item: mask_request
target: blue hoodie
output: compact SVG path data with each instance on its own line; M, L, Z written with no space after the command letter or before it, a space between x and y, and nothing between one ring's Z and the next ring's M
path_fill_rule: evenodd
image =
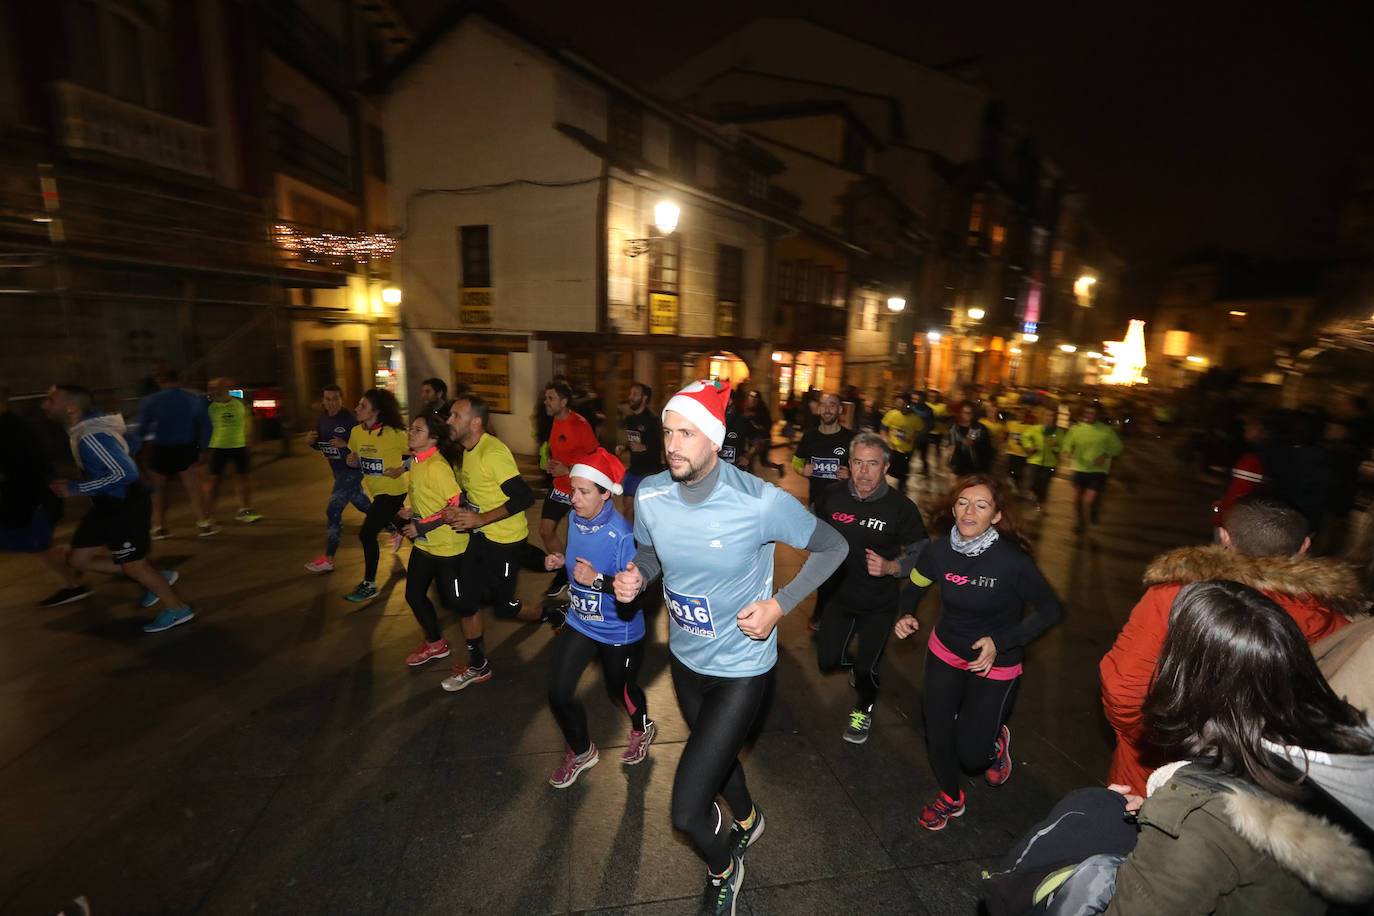
M118 499L126 499L130 486L137 483L139 475L125 440L125 424L123 416L92 411L70 429L69 438L75 461L84 474L84 480L67 482L69 495L82 494L94 497L103 495Z

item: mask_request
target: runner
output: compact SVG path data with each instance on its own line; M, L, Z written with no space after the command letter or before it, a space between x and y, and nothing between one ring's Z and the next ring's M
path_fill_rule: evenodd
M868 739L879 682L877 668L895 617L900 586L897 576L910 572L927 537L920 511L907 496L888 486L885 479L889 461L888 445L875 433L860 433L853 438L848 460L850 471L848 485L829 488L816 503L815 514L837 530L848 544L849 552L843 564L827 581L828 598L821 619L817 644L819 670L827 673L839 669L851 639L857 636L857 649L853 658L852 683L859 696L842 737L850 743L862 744Z
M819 402L819 424L804 433L792 460L793 470L809 479L809 506L814 510L824 493L838 482L849 479L849 445L855 432L840 425L840 403L838 395L832 392L821 394Z
M207 516L213 517L219 480L228 464L232 462L235 469L235 486L239 501L239 508L235 518L242 523L252 523L260 520L262 516L251 509L250 451L251 415L241 398L230 394L232 383L228 377L211 379L209 386L210 402L207 409L212 431L209 442L210 455L206 485L205 510Z
M671 677L690 733L676 771L671 804L673 826L687 834L705 858L709 871L702 909L706 913L733 913L743 876L743 851L763 833L764 818L754 805L737 758L759 710L777 658L775 627L780 619L841 563L847 550L843 539L829 526L821 525L789 494L717 459L724 436L728 385L699 380L671 398L662 415L668 471L643 482L636 498L636 560L615 577L616 600L630 603L661 571L670 620ZM773 593L773 552L777 540L812 552L796 577L783 589ZM713 799L722 794L736 819L728 833L722 833L723 814Z
M1037 502L1037 510L1043 512L1048 498L1048 487L1056 472L1060 445L1060 430L1056 423L1057 410L1052 406L1038 407L1038 422L1022 432L1022 445L1027 454L1027 462L1031 473L1030 488Z
M572 564L571 609L555 641L555 656L549 683L549 703L567 743L565 758L548 780L556 789L570 786L581 772L596 764L600 756L588 733L586 712L576 696L580 676L594 659L600 658L606 688L612 703L629 713L632 725L621 761L632 766L646 759L656 726L648 717L645 696L636 679L643 659L645 627L640 603L622 604L614 600L613 576L626 568L636 555L632 526L616 511L610 497L621 493L624 470L619 460L603 449L592 454L570 469L574 513L570 523L567 555L551 554L546 557L546 568Z
M469 532L470 538L461 563L458 613L469 656L468 666L455 666L453 675L440 682L443 689L452 692L490 679L492 671L484 650L484 624L478 608L485 601L491 601L496 617L556 621L536 608L527 609L514 597L522 549L529 532L524 512L533 502L533 494L519 473L514 457L507 446L487 431L489 407L481 397L469 393L454 401L447 426L465 453L457 479L467 505L444 507L443 520L456 529Z
M723 441L718 453L720 459L748 472L750 462L750 446L749 441L751 428L748 420L740 408L744 392L735 392L728 400L725 421L725 432Z
M147 609L162 600L164 609L142 629L147 633L161 632L192 620L195 611L172 589L179 576L173 571L156 571L146 559L150 548L149 521L150 505L147 493L138 482L138 473L125 440L125 424L122 416L93 410L91 392L82 386L60 385L51 388L44 403L45 414L68 430L73 455L84 476L82 481L53 480L50 485L56 496L87 495L92 504L73 535L69 562L76 571L124 575L146 588L140 606ZM108 549L110 557L99 555Z
M420 403L421 411L432 413L442 420L447 421L451 408L451 402L447 400L448 394L448 384L442 379L434 377L423 380L420 391Z
M772 437L772 415L758 390L749 390L743 412L750 425L749 443L751 456L756 456L762 466L772 468L781 479L784 472L783 464L771 461Z
M974 418L974 408L972 403L966 400L958 409L958 422L950 429L949 438L951 449L949 464L951 472L957 479L973 473L986 474L990 469L994 452L991 434L985 425Z
M570 408L571 388L566 383L555 380L546 384L544 392L544 407L552 423L548 444L550 453L546 469L553 479L550 491L542 506L539 534L547 554L561 552L562 547L557 536L558 525L568 514L571 508L571 488L568 474L571 466L601 446L589 422ZM566 570L559 568L544 595L549 598L559 597L569 588Z
M909 473L911 457L920 433L921 418L907 409L909 404L906 394L898 393L893 396L892 407L883 418L882 423L890 452L890 473L896 482L897 490L905 492L907 477Z
M1090 402L1082 408L1079 422L1071 427L1061 440L1061 456L1066 460L1071 459L1074 477L1076 521L1075 534L1083 534L1090 520L1097 523L1097 499L1105 486L1113 457L1122 454L1123 445L1116 433L1099 419L1099 407Z
M324 455L333 474L333 486L326 508L327 532L326 553L304 566L309 572L331 572L335 569L334 558L342 537L342 516L344 508L350 504L366 515L372 503L364 489L362 471L348 463L348 441L357 421L353 414L343 408L342 389L336 385L327 385L322 391L321 405L325 413L318 419L314 438L310 445Z
M1012 482L1012 488L1019 496L1028 486L1028 476L1025 472L1029 455L1025 434L1037 425L1034 408L1029 406L1021 411L1019 418L1013 411L1007 411L1005 451L1007 458L1007 473Z
M661 422L650 408L651 388L642 382L634 382L629 390L627 415L621 425L626 437L626 445L616 445L617 455L628 455L629 466L624 476L623 485L622 513L629 519L633 519L633 498L640 483L645 478L663 470Z
M451 649L443 637L434 606L428 595L430 585L437 585L442 605L453 612L459 609L459 587L461 556L468 546L470 536L455 531L443 521L442 509L459 504L461 494L453 469L442 453L449 438L449 428L436 412L431 411L414 418L408 430L408 447L413 457L409 470L409 505L398 513L406 520L401 532L413 541L407 568L406 599L424 633L425 640L406 660L407 666L416 667L435 659L448 657Z
M941 525L954 524L948 536L931 541L918 557L910 578L915 587L904 590L899 603L903 612L893 631L903 640L920 628L913 612L930 585L938 581L942 607L940 619L929 639L924 682L924 709L928 755L941 795L921 810L920 825L931 830L942 830L949 818L963 815L965 802L960 783L960 769L985 769L985 778L990 786L1002 786L1011 775L1010 731L1003 721L1021 674L1025 646L1061 618L1061 605L1029 555L1029 544L1015 522L1003 485L991 475L977 474L955 482L949 514L940 518ZM1032 614L1023 618L1024 605L1031 604Z
M153 484L152 504L153 540L169 537L166 525L167 488L171 478L180 478L196 518L200 536L211 536L219 531L205 509L200 463L209 444L211 429L205 400L183 388L176 370L163 368L157 378L159 390L142 399L138 410L137 425L143 448L149 452L146 462Z
M58 577L60 588L40 602L38 607L49 608L83 599L89 595L89 590L67 562L66 549L53 543L53 532L62 515L62 500L48 487L47 480L52 466L43 447L27 424L10 410L8 387L0 382L0 440L7 445L0 453L0 552L35 554Z
M935 415L933 409L927 402L927 396L925 391L917 390L914 396L914 400L910 405L910 411L920 419L922 425L916 439L915 451L919 453L922 463L921 474L929 477L929 447L934 434L935 422Z
M364 393L355 408L358 424L351 429L346 446L349 453L345 459L350 467L359 468L372 501L359 532L365 560L364 579L344 598L352 602L370 601L380 592L376 580L380 556L377 537L385 529L391 530L393 551L399 548L401 537L392 524L404 502L408 487L403 459L407 446L407 435L397 400L389 390L373 388Z

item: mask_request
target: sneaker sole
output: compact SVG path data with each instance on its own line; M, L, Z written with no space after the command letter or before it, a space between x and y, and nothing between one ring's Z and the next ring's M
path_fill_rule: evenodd
M304 567L308 572L315 573L326 573L334 571L334 567L315 567L310 564L305 564Z
M857 745L863 745L868 739L869 735L865 733L862 735L855 736L845 733L842 737L847 742Z
M933 832L944 829L947 825L950 819L963 816L964 810L962 809L945 817L945 821L938 826L930 826L918 820L918 822L923 828Z
M552 787L561 789L566 788L574 784L580 774L596 765L599 761L599 751L597 755L575 769L566 782L559 783L550 778L549 783Z
M194 619L195 614L192 612L186 616L165 626L153 628L145 627L144 632L149 634L161 632L171 629L188 622Z
M86 591L81 594L69 597L59 601L48 603L40 603L38 607L46 609L60 606L82 600L89 597L91 593Z
M438 654L432 655L422 660L416 661L411 661L407 660L407 665L411 667L418 667L422 666L430 661L446 658L450 656L451 650Z
M656 736L656 729L645 742L641 744L641 753L636 757L631 758L623 754L621 756L621 760L624 765L631 766L636 765L643 762L647 757L653 741Z
M376 599L380 593L361 597L355 597L350 594L345 596L345 600L354 603L362 603L369 602Z
M456 686L449 686L447 682L450 679L445 679L441 684L441 688L448 692L456 692L464 689L472 684L485 682L491 679L493 673L489 672L486 675L464 681Z
M169 538L170 536L169 532L165 531L160 532L162 533L154 533L150 536L152 540L164 540Z

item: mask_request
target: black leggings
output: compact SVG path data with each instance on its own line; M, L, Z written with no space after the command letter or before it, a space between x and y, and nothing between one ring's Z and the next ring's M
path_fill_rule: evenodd
M960 768L968 770L986 769L992 762L994 745L1019 679L995 680L955 668L927 652L924 682L924 713L929 761L941 790L953 798L958 797Z
M674 828L686 833L702 852L712 873L720 874L730 865L729 826L714 799L720 793L737 819L747 817L753 806L738 756L753 725L773 672L742 678L713 677L694 672L673 656L671 660L672 677L679 704L690 733L681 755L674 782L671 803L671 818Z
M411 549L407 570L405 598L422 628L427 642L435 642L443 637L433 603L429 599L428 591L431 583L437 583L441 602L448 610L456 610L458 606L458 590L461 555L449 556L434 556L417 546Z
M1056 471L1055 467L1039 465L1029 465L1031 472L1031 489L1037 500L1042 503L1046 501L1050 482Z
M840 668L847 647L856 633L858 637L853 666L859 709L870 710L876 700L878 687L877 667L892 628L895 607L888 611L859 611L832 600L824 609L819 628L817 643L817 658L820 671L827 674Z
M375 582L380 556L380 551L377 538L381 531L391 526L395 518L405 501L405 494L381 494L374 497L365 517L359 534L365 558L365 568L364 581Z
M627 645L611 645L598 642L569 625L564 625L555 640L555 654L549 680L548 697L550 706L570 749L579 756L587 752L590 746L585 708L576 696L578 683L586 667L596 658L601 658L606 691L612 702L630 715L633 728L643 732L647 718L646 699L637 679L643 656L644 643L642 639Z

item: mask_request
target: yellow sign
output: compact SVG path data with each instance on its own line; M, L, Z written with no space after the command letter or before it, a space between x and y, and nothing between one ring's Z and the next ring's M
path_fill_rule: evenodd
M649 297L649 334L677 335L679 297L675 294L651 293Z
M1164 355L1168 357L1185 357L1189 351L1190 336L1188 332L1179 330L1168 330L1165 334L1162 350Z
M461 324L466 327L487 328L492 327L492 288L460 288L459 293L460 300L459 319Z
M455 380L467 383L475 393L485 400L493 412L510 413L510 386L509 355L461 353L454 352L451 363Z
M731 301L722 300L717 302L717 311L716 330L717 336L734 336L737 332L737 314L738 304Z

